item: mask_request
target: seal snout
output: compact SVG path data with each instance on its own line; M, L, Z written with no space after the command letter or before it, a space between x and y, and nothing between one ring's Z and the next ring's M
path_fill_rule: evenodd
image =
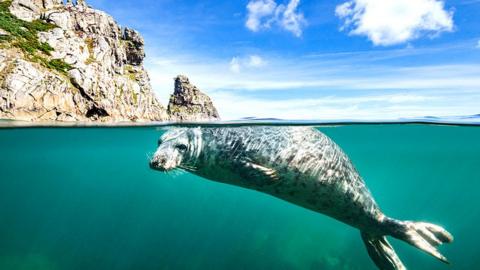
M149 163L150 168L156 170L164 171L166 170L165 165L166 167L167 159L164 157L158 157L156 156L152 158Z

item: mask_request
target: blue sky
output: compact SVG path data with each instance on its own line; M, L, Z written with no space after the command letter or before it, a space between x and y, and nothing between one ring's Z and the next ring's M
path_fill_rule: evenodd
M122 25L132 27L140 31L145 38L147 57L145 61L155 92L165 106L173 89L173 77L179 73L190 77L191 81L211 96L224 119L236 119L249 116L292 119L390 119L402 117L464 115L480 113L480 0L441 1L437 0L361 0L343 1L272 0L212 1L148 0L128 1L88 0L89 4L110 14Z

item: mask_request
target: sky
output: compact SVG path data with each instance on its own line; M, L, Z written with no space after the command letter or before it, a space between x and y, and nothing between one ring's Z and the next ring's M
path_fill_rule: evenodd
M350 0L329 1L319 0L203 0L135 0L86 0L89 4L112 15L119 24L137 29L145 39L146 58L145 63L156 95L165 107L173 90L173 78L179 74L186 74L191 81L212 98L223 119L228 120L248 117L319 120L324 119L391 119L428 116L472 115L480 113L480 0L441 1L437 0Z

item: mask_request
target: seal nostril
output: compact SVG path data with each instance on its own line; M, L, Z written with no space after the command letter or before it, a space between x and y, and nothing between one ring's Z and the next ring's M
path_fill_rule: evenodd
M158 162L155 160L151 160L149 164L151 168L156 168L154 167L158 166Z
M167 162L167 158L163 157L157 157L150 160L149 164L150 168L155 169L160 169L160 170L164 167Z

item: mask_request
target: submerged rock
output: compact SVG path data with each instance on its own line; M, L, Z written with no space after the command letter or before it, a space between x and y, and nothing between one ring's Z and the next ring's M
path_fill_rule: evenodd
M215 120L219 120L220 117L210 98L191 83L187 77L183 75L180 75L175 78L175 87L174 92L171 96L168 106L168 112L171 117L179 121L196 121Z
M26 38L0 26L0 103L0 118L35 121L53 120L68 121L176 121L188 117L185 113L200 111L210 112L210 108L198 108L199 104L211 105L210 98L208 104L190 96L182 97L174 93L177 100L193 100L183 105L193 104L191 109L179 104L182 113L169 116L166 109L159 103L152 90L149 77L143 66L145 56L143 39L137 31L127 28L121 28L110 15L94 9L81 0L69 1L64 5L62 0L14 0L2 16L9 12L18 18L7 18L12 25L28 25L21 27L17 31L30 31ZM201 114L194 113L193 118L200 120ZM10 1L0 1L3 6Z

